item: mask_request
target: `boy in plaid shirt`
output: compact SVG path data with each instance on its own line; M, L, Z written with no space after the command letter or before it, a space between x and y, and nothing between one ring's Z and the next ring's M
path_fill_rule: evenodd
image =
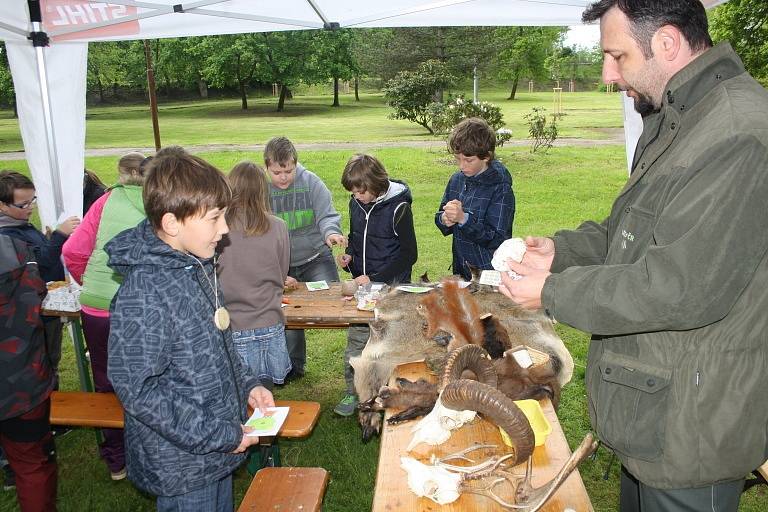
M491 260L494 252L511 234L515 210L515 199L512 187L512 178L506 167L494 157L496 137L494 132L482 118L468 118L456 125L449 136L448 145L459 166L459 170L451 176L435 218L435 224L444 236L453 235L452 250L453 259L452 268L454 274L462 276L466 280L471 280L471 268L492 269Z

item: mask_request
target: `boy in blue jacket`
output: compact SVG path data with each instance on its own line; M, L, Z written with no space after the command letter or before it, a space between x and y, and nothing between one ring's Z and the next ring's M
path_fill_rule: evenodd
M228 319L216 278L214 251L219 240L229 231L224 216L232 195L224 175L208 163L189 154L179 153L156 158L144 184L143 197L147 219L135 227L119 234L106 245L110 266L125 278L112 304L107 374L125 410L126 467L129 479L142 489L157 496L158 511L233 510L232 473L243 461L245 448L258 442L258 438L245 435L252 429L245 426L248 404L261 409L275 405L271 394L243 364L233 346Z
M453 273L467 280L471 280L471 266L480 269L492 269L491 261L494 252L511 234L515 210L515 198L512 188L512 178L506 167L496 159L494 153L496 141L495 133L482 118L468 118L456 125L450 134L448 144L459 165L459 170L451 176L435 218L435 224L444 236L453 235L452 250L453 259L452 266Z

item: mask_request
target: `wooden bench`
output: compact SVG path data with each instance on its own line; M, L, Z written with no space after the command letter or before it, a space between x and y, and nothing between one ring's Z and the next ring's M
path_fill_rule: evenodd
M51 395L50 421L52 425L59 425L104 428L124 428L123 408L114 393L104 393L73 391L54 391ZM290 411L277 437L292 438L302 438L309 435L319 419L320 409L320 404L316 402L302 401L286 401L278 400L275 405L290 407Z
M237 512L317 512L321 510L323 498L329 478L328 472L322 468L286 467L269 467L260 470L256 473L239 507Z

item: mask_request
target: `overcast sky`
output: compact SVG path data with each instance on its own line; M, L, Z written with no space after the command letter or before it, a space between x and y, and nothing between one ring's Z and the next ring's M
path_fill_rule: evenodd
M564 44L566 46L573 46L573 45L591 48L597 44L599 44L599 24L594 24L592 25L582 25L570 26Z

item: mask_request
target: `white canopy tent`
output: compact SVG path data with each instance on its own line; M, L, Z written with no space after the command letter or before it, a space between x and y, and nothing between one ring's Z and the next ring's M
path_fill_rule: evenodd
M62 216L79 215L82 210L82 183L84 160L87 45L89 41L123 40L304 29L341 28L441 26L510 26L577 25L589 0L390 0L383 2L368 0L283 0L279 2L252 0L200 0L185 2L181 0L111 0L107 2L84 0L3 0L0 4L0 39L5 40L16 92L20 126L27 159L36 185L42 225L54 225ZM629 104L625 102L628 154L633 151L641 123ZM726 0L703 0L704 6L711 7Z

